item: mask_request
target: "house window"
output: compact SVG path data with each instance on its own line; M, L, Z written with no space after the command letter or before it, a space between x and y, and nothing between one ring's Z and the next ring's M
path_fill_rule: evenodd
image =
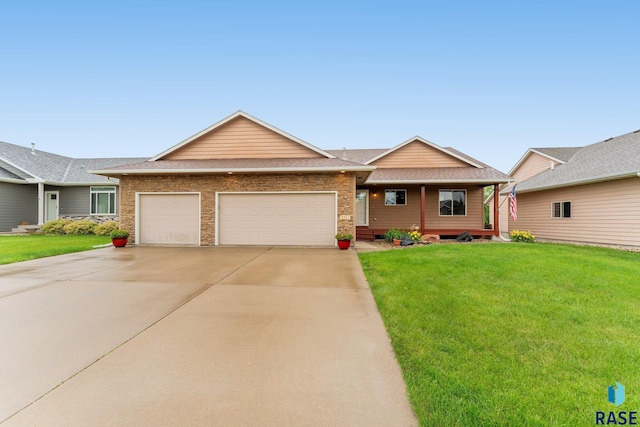
M389 206L406 205L406 190L385 190L385 206Z
M91 195L91 215L114 215L116 208L116 188L112 185L107 187L91 187L90 191Z
M571 218L571 211L572 209L570 200L563 202L552 202L552 218Z
M439 195L439 212L440 216L466 216L466 190L440 190Z

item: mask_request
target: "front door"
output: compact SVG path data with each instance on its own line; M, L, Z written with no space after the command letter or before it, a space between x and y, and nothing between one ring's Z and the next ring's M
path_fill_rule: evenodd
M357 189L356 192L356 226L369 226L369 190L363 189Z
M59 209L59 205L58 201L59 197L59 191L46 191L45 194L45 210L44 221L47 222L53 220L58 219Z

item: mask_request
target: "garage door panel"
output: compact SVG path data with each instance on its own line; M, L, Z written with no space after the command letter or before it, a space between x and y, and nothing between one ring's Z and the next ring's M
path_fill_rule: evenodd
M219 194L219 244L255 245L317 245L326 246L335 244L334 236L336 223L336 201L335 194L329 193L271 193L265 194L248 193L244 194Z
M199 245L200 216L199 199L199 194L140 194L139 199L139 244L156 244Z

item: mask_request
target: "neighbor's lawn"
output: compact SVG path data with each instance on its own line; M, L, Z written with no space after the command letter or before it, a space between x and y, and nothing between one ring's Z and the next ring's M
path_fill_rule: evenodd
M640 254L600 248L545 244L452 244L360 254L361 261L401 365L412 404L423 426L582 426L595 425L595 411L640 411ZM607 387L617 381L626 386L626 402L618 408L607 402Z
M27 235L25 236L0 236L0 264L6 264L33 259L50 256L74 252L89 250L94 246L108 243L111 241L110 237L96 236L57 236L35 235Z

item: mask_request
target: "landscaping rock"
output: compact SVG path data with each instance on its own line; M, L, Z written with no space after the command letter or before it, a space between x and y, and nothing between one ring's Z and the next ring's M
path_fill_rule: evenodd
M421 236L421 242L425 244L434 243L438 243L440 242L440 238L439 235L438 235L425 234Z

